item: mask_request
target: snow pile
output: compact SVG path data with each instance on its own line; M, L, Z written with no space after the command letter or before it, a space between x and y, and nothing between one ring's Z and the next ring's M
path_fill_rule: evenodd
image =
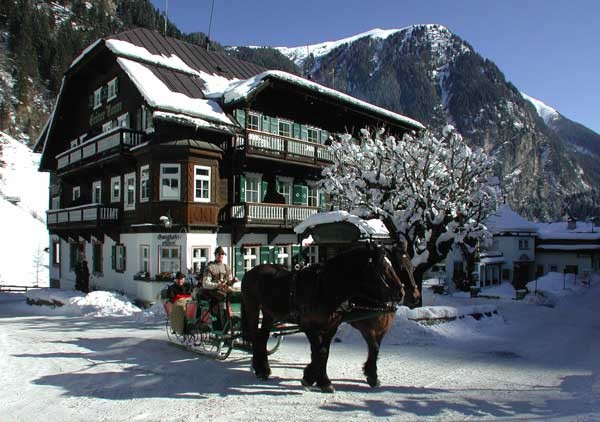
M473 305L471 306L456 307L450 306L426 306L414 309L410 309L404 306L398 309L397 313L397 317L416 321L435 320L450 320L460 318L471 315L479 316L482 315L490 316L498 311L495 306L487 305Z
M479 294L480 296L484 296L497 297L503 299L515 299L516 295L516 291L511 283L502 283L500 284L482 288Z
M309 228L313 228L319 225L346 221L354 225L359 229L361 233L367 237L371 236L384 237L389 237L389 232L381 220L375 219L365 220L357 216L344 211L332 211L314 214L305 219L303 222L294 227L295 233L300 234L304 233Z
M141 309L131 303L131 301L125 296L117 293L104 291L96 291L86 294L76 291L49 288L47 289L38 289L28 291L25 295L29 303L38 304L54 304L58 307L54 310L58 313L71 316L94 317L118 317L138 315L142 313Z

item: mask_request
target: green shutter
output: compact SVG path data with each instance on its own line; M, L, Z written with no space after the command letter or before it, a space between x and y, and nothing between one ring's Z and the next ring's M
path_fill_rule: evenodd
M271 248L268 246L261 246L260 249L260 260L259 264L265 264L270 263L272 262L271 257Z
M236 109L235 112L236 118L239 124L244 128L246 127L246 115L245 110Z
M321 140L321 144L324 144L328 139L329 135L327 131L323 130L320 131Z
M308 131L307 126L303 125L301 127L301 139L303 140L307 140L308 138Z
M114 271L116 268L116 246L112 246L111 249L111 267Z
M292 248L292 268L294 268L299 262L301 257L300 254L300 246L298 245L292 245L291 250Z
M292 204L297 205L307 205L308 203L308 186L304 185L293 185L292 193L293 195L292 200Z
M101 89L101 97L103 102L106 101L108 94L108 88L105 84Z
M125 271L126 271L126 262L127 264L126 255L126 248L124 245L122 249L123 251L123 266L122 270Z
M327 208L326 195L324 191L325 190L319 189L318 193L319 197L319 209L326 212Z
M279 134L279 125L278 127L279 122L277 118L271 117L270 120L270 133L275 134Z
M118 95L119 91L119 80L118 76L115 80L115 95Z
M298 123L293 123L293 132L292 134L294 138L299 139L301 138L301 125Z
M234 264L235 270L235 275L240 281L242 280L245 273L244 268L243 256L242 252L242 248L234 247L234 256L235 260Z
M269 132L270 130L270 117L265 115L262 116L262 121L261 130L264 132Z
M238 187L239 185L238 193L239 191L239 198L238 198L240 203L244 203L246 202L245 197L246 190L245 189L245 183L246 179L244 175L240 175L239 178L239 182Z
M267 192L268 186L268 182L264 180L262 180L261 183L261 191L259 196L262 198L261 202L264 202L264 199Z

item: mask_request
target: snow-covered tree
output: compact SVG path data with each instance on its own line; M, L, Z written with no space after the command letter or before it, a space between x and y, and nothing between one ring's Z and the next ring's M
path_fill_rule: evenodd
M381 129L372 133L363 128L360 139L354 139L349 135L344 135L333 141L330 147L334 163L323 170L323 184L341 209L354 210L381 218L392 235L404 243L415 267L415 278L420 285L425 271L444 260L453 245L472 258L479 240L489 235L482 222L496 209L496 193L486 182L491 173L493 161L480 149L471 149L452 126L446 126L439 140L429 130L416 134L407 134L400 140L388 135Z

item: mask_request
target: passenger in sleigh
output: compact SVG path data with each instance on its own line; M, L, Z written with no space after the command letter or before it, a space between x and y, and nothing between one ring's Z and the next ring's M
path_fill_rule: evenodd
M185 283L185 275L181 272L177 272L175 276L175 280L172 285L167 288L167 298L173 305L169 316L172 329L179 334L183 334L185 329L185 321L186 305L192 298L192 294L193 286L189 283Z
M204 293L209 297L211 306L211 314L217 316L217 328L221 330L225 318L226 306L225 301L227 294L235 290L239 290L239 283L237 278L233 277L227 265L223 262L226 254L223 248L219 246L215 251L215 260L210 262L207 266L201 278L201 286L204 290Z

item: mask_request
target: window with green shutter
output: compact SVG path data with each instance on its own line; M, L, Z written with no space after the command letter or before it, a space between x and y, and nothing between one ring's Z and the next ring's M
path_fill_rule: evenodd
M234 112L236 119L240 125L244 128L246 127L246 114L244 110L236 109L235 108Z
M261 196L261 202L265 202L265 198L267 191L268 187L268 183L266 180L262 180L261 185L261 193L260 198Z
M271 117L270 120L270 128L269 132L273 134L279 134L279 121L277 118Z
M321 134L320 132L321 138L321 143L324 144L325 144L329 137L329 135L327 131L321 130Z
M303 140L307 140L308 138L308 130L307 126L303 125L301 125L301 134L300 138Z
M319 190L319 209L322 211L327 211L328 207L328 205L326 199L326 195L324 191L323 190Z
M270 132L270 120L271 120L269 116L263 115L262 118L262 129L260 129L264 132Z
M295 205L308 205L308 186L304 185L293 185L293 194L292 203Z
M245 273L244 269L244 265L243 252L242 248L234 247L234 261L235 275L240 281L242 280Z
M293 123L293 137L297 139L300 139L301 137L301 125L298 123Z
M238 180L238 197L239 203L245 203L246 201L246 180L244 175L239 175Z
M268 246L261 246L260 249L260 264L267 264L272 262L271 257L271 248Z
M292 255L292 268L293 268L298 264L299 264L302 259L301 258L300 249L302 248L298 245L292 245L291 249Z

